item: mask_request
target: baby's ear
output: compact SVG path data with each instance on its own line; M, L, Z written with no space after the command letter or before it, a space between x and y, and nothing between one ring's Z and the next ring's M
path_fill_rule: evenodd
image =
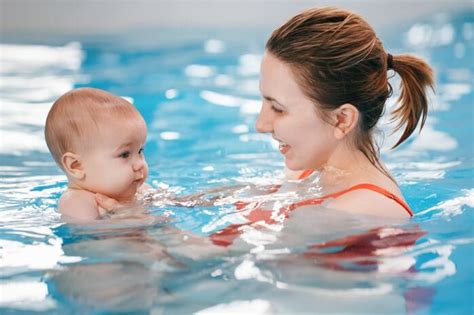
M80 160L80 156L77 154L71 152L67 152L65 153L64 153L61 160L63 167L67 174L75 178L75 179L80 180L84 179L85 175L85 170L84 172L83 166Z

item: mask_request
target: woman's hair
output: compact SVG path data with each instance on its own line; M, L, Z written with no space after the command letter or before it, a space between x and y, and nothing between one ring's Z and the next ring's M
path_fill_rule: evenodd
M360 114L355 144L375 166L385 173L379 161L379 149L373 138L374 127L383 113L386 100L392 93L392 88L388 80L387 70L392 69L401 76L401 94L398 100L398 106L392 113L392 119L398 122L395 131L405 126L403 133L393 148L395 148L409 137L416 128L421 118L420 131L424 124L428 110L427 87L433 88L433 77L432 70L426 62L415 56L404 54L393 56L385 52L381 42L369 24L361 17L351 12L335 8L318 8L305 11L295 16L273 32L266 45L268 52L290 66L304 92L318 107L322 114L327 110L335 109L344 104L349 103L355 106Z
M59 166L63 168L61 160L64 153L69 152L77 152L79 146L95 141L101 129L106 127L108 122L124 118L123 128L127 128L126 124L135 122L138 120L143 121L143 118L133 105L123 98L99 89L91 88L78 88L70 91L58 98L51 108L46 119L45 130L45 137L47 145L53 157Z

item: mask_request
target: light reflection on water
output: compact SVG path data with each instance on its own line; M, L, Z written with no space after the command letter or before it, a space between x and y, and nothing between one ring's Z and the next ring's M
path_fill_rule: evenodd
M417 215L411 223L354 217L320 208L303 207L291 214L291 220L259 230L249 227L231 250L217 249L194 235L205 235L242 219L242 213L235 212L234 201L247 197L245 189L214 207L201 206L192 209L164 206L158 202L150 207L151 215L166 217L165 221L150 220L80 227L62 225L54 204L67 182L48 154L43 137L43 125L49 107L58 96L75 86L92 85L131 98L147 120L149 135L146 151L151 171L149 183L179 194L194 193L206 188L250 183L258 187L277 184L283 176L281 159L270 136L257 134L253 126L259 108L258 77L262 48L254 49L256 43L224 38L207 38L180 46L136 51L84 43L67 43L63 46L2 44L0 115L0 215L1 281L0 309L48 312L89 311L150 310L159 313L207 313L251 310L258 313L335 312L366 312L376 309L382 312L404 313L452 311L452 304L460 314L473 308L467 298L448 293L454 287L467 291L473 282L469 267L473 241L471 212L474 207L472 130L473 66L468 56L472 55L472 20L446 17L408 27L404 43L391 42L395 51L407 49L420 53L434 65L438 74L437 94L432 95L434 105L423 132L394 152L387 150L400 134L389 135L389 125L381 128L388 137L382 148L387 164L402 185L402 189ZM273 197L279 206L301 197L290 192ZM347 236L345 246L330 242ZM306 194L313 196L321 193L310 186ZM263 202L266 197L258 196L250 201ZM438 297L450 297L450 303Z

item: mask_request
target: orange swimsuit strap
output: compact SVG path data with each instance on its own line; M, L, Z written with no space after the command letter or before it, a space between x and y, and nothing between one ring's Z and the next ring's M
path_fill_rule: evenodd
M311 199L300 202L290 206L295 208L299 206L315 204L320 204L324 200L330 198L336 198L344 194L355 190L364 189L371 190L375 192L379 193L393 200L399 204L407 211L410 216L413 216L413 212L405 202L395 195L384 189L378 186L371 184L365 183L356 185L344 190L331 194L315 199ZM311 170L304 170L300 175L298 179L303 179L311 175L315 171Z
M314 170L310 169L306 169L308 170L304 170L299 176L298 179L300 180L304 179L309 176L313 173L314 173Z
M384 189L378 186L371 184L366 183L355 185L349 188L335 193L329 194L319 198L305 200L300 202L295 203L289 206L292 208L295 208L307 205L321 204L325 200L331 198L336 198L342 195L352 191L363 189L371 190L378 193L383 195L393 200L399 204L407 211L410 216L413 216L413 213L409 207L405 202L395 195Z

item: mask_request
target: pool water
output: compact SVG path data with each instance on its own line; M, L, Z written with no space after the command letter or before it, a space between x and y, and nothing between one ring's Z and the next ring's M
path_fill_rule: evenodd
M259 65L267 32L212 31L180 37L180 33L170 30L162 41L152 42L152 32L111 38L85 37L73 42L57 39L1 44L0 186L0 312L10 314L38 313L53 314L77 313L104 314L112 313L189 314L242 313L263 314L316 313L473 314L473 272L474 147L472 139L474 118L473 63L474 14L468 13L453 16L441 15L381 35L387 50L393 54L409 50L422 56L435 68L437 84L425 129L395 151L387 150L398 135L390 136L387 124L380 127L387 137L381 153L416 215L411 221L393 221L352 216L318 207L297 209L285 222L263 230L249 229L230 249L211 246L202 239L239 219L233 204L245 191L218 205L185 207L163 205L159 199L148 205L151 218L137 222L75 226L62 223L56 209L56 202L66 185L66 179L48 153L43 136L44 120L51 104L61 94L74 87L94 86L131 99L145 118L149 131L145 152L150 168L149 184L182 195L239 184L269 185L281 182L283 162L270 136L256 133L254 125L260 106L258 87ZM290 194L271 197L283 203L298 197ZM288 182L288 186L312 184Z

